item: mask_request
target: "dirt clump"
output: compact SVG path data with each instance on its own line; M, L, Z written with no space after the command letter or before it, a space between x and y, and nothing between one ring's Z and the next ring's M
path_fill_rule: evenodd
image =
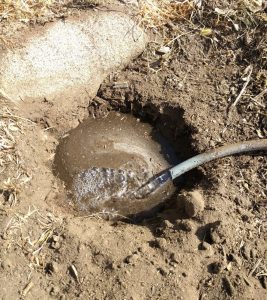
M200 191L197 190L188 192L182 194L177 197L177 201L182 201L184 206L185 212L189 218L195 217L196 216L201 213L204 209L205 203L202 195Z

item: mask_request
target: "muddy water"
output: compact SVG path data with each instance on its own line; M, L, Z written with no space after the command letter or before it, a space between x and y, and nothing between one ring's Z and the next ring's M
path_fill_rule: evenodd
M144 199L136 199L133 195L135 191L153 176L175 163L176 159L173 150L159 133L155 131L150 124L144 123L132 116L113 112L107 116L97 119L90 118L68 133L59 143L56 154L54 164L54 169L57 176L64 181L66 188L71 192L71 196L78 210L89 212L106 211L115 211L122 215L136 214L140 212L149 210L169 197L175 189L171 183L165 187L160 189L155 193Z

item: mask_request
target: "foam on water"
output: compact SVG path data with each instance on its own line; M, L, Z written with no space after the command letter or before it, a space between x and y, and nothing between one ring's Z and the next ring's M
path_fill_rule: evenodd
M98 207L100 203L104 203L108 200L115 198L121 200L128 198L128 199L135 198L135 192L148 180L146 172L142 174L143 179L141 181L139 176L134 172L129 170L94 167L81 172L76 175L73 181L73 185L74 195L79 204L82 209L86 209L86 200L90 200L90 205L93 207Z

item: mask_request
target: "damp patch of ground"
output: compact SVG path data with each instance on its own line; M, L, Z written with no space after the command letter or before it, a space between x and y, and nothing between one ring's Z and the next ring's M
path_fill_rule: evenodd
M0 281L2 298L53 299L218 299L266 299L266 267L267 258L266 211L266 154L230 157L206 165L186 176L174 200L165 204L155 215L138 223L104 220L106 212L81 216L74 214L58 179L53 175L52 166L58 141L72 128L77 127L84 119L115 110L149 120L152 125L164 127L165 121L172 125L162 129L166 135L183 142L173 146L183 160L194 154L226 143L248 139L266 137L266 63L264 59L266 35L266 29L262 23L243 23L244 15L237 10L238 14L224 17L221 11L229 7L235 11L236 2L226 1L211 1L187 24L166 24L164 31L178 37L169 54L157 51L161 45L151 43L142 55L123 70L107 78L99 90L96 98L88 100L88 105L74 108L70 114L50 113L46 103L35 115L26 115L5 102L1 102L1 169L0 178L2 195L0 212L1 248L0 260L1 276ZM246 91L233 107L247 77L252 65L252 70ZM203 34L193 26L212 28L212 35ZM239 23L239 32L235 28L232 21ZM219 21L215 8L220 8Z

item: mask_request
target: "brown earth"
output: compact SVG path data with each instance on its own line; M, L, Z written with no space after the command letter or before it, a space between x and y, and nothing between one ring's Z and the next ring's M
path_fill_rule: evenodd
M231 157L212 162L185 176L183 181L179 182L176 197L164 205L154 216L135 223L130 220L104 220L109 216L98 214L80 216L67 198L61 182L53 176L52 165L58 139L75 127L86 117L91 117L112 110L130 112L160 128L175 148L180 158L185 159L196 153L231 142L266 137L267 133L266 96L267 79L266 62L266 24L261 18L262 13L254 15L237 7L235 1L210 1L203 4L202 9L194 13L190 22L185 21L175 24L169 22L164 28L165 36L178 37L170 44L171 52L163 55L156 51L164 42L157 37L155 43L150 43L145 52L124 70L108 77L101 87L95 99L88 99L88 106L81 106L63 115L51 109L51 104L44 101L38 109L26 107L22 110L2 101L2 120L8 128L10 143L14 146L1 152L1 169L0 178L2 194L0 210L0 269L1 299L177 299L267 299L267 184L266 153ZM237 104L233 105L246 80L245 70L249 65L253 68L248 86ZM227 8L234 8L236 15L225 17L214 12L215 7L225 8L228 3ZM199 35L202 27L213 28L210 35ZM234 26L235 21L240 26L237 32Z

